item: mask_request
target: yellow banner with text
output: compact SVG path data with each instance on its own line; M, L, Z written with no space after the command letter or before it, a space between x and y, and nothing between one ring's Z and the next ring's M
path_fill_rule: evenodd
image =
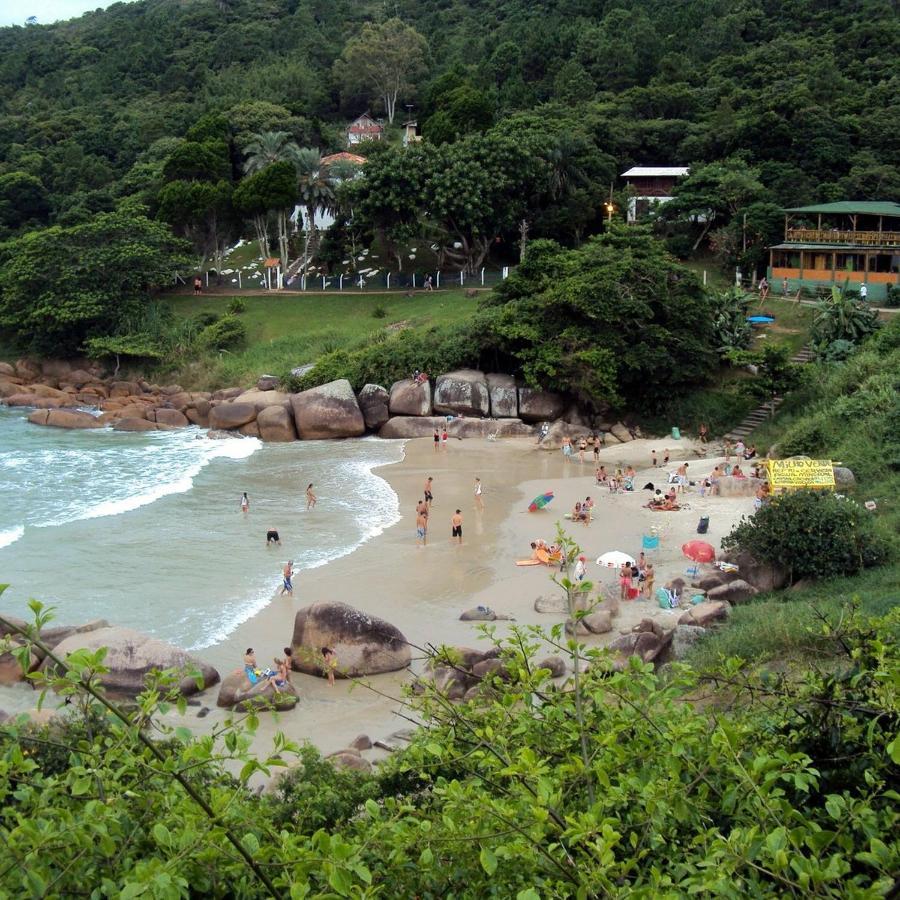
M828 460L794 459L770 460L767 463L768 476L770 485L773 490L784 489L819 488L833 489L835 485L834 471L832 462Z

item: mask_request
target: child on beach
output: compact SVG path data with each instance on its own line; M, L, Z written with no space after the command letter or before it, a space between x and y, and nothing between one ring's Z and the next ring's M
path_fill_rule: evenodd
M442 450L446 451L448 444L448 432L446 426L443 429L441 437L442 446Z
M474 482L474 495L476 508L480 511L484 511L483 494L483 490L480 477L475 477Z
M427 509L430 510L433 500L432 485L433 487L433 477L429 476L426 480L424 486L424 497Z
M579 556L575 567L574 574L575 579L580 582L584 580L586 573L586 557L583 555Z
M665 449L664 454L663 465L666 466L669 464L670 458L670 451L667 449Z
M652 467L658 467L658 462L657 451L653 450L651 452L651 461Z
M337 664L337 660L335 652L330 647L322 647L321 650L323 661L323 668L328 680L330 686L334 688L335 682L335 671Z
M317 498L313 490L313 483L309 483L306 490L307 506L307 512L317 504Z
M248 512L249 508L249 500L247 492L243 492L241 497L240 506L242 512L244 513Z
M440 450L440 435L439 431L436 427L433 432L433 439L434 451L437 452Z

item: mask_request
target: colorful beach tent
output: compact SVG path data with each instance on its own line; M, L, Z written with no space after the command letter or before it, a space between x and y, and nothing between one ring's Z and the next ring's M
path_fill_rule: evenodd
M554 495L552 491L549 491L537 497L529 504L528 511L533 512L543 508L549 504L554 499Z

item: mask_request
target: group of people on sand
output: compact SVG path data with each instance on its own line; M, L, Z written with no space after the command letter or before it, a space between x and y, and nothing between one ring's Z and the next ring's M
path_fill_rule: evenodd
M579 501L575 503L571 516L572 522L580 522L585 525L590 525L592 518L592 511L594 506L594 502L590 496L587 496L584 501Z
M449 437L447 426L445 425L442 430L435 428L433 432L433 443L435 452L442 450L446 451Z
M293 657L293 650L289 647L283 648L284 658L274 658L274 668L259 669L254 650L252 647L245 650L243 671L251 685L265 683L271 685L276 693L281 693L291 682L291 676ZM322 647L320 651L321 657L320 665L323 673L332 687L335 683L335 672L337 665L337 658L333 649L328 647Z
M634 491L634 480L636 476L636 470L630 465L623 469L621 466L617 467L611 472L607 471L606 466L601 465L596 469L595 476L597 486L607 486L611 494L621 491L630 492Z
M624 562L620 567L619 571L620 599L625 600L635 600L642 592L648 599L653 596L655 579L655 571L652 563L646 559L645 554L642 550L634 562Z
M434 501L433 488L434 480L433 476L428 476L424 482L423 491L423 497L416 502L416 544L420 547L427 547L427 538L431 509ZM461 509L457 508L450 518L451 536L450 540L458 545L463 545L463 517ZM480 512L484 511L483 486L480 478L476 476L474 480L473 496L476 510Z

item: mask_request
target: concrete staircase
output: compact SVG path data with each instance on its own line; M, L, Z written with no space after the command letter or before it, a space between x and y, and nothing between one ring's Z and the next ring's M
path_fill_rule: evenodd
M772 400L768 401L749 413L741 423L725 435L724 439L734 442L740 439L746 443L749 436L761 425L767 420L772 417L783 402L783 397L776 395ZM814 351L808 346L804 346L791 358L791 362L797 364L805 364L814 360L815 356Z

